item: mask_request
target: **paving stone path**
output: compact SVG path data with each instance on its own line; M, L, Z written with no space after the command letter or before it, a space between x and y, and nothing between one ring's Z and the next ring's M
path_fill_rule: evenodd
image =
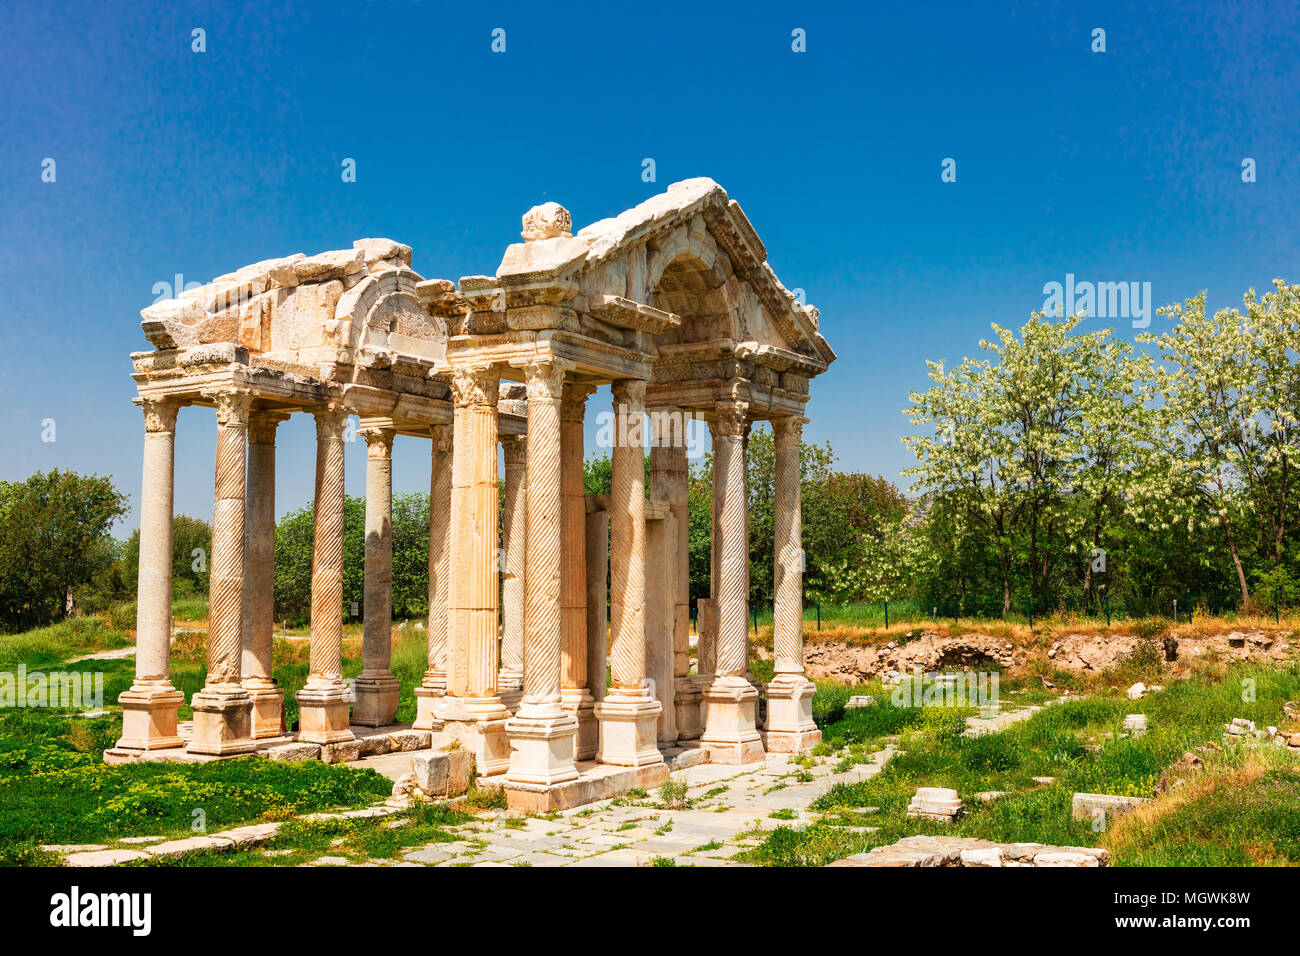
M587 867L647 865L657 858L671 859L678 865L713 866L738 865L730 858L760 842L769 831L781 825L799 827L816 818L807 806L836 783L861 781L877 774L895 750L891 747L874 754L871 762L838 774L833 760L807 768L794 764L787 755L770 754L764 762L740 767L705 764L672 773L672 780L687 784L691 809L669 809L636 803L657 804L657 792L642 801L607 801L559 813L549 818L531 817L515 828L506 827L500 814L448 829L464 838L453 842L442 842L407 851L396 865L471 866L564 866ZM775 811L792 811L793 819L771 818Z

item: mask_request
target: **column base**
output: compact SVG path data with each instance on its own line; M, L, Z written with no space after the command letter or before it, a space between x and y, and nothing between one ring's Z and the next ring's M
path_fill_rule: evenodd
M459 740L465 748L474 754L478 777L486 777L505 773L510 769L512 751L505 724L512 716L498 697L478 698L461 698L448 696L442 698L436 712L443 725L442 732L453 740Z
M505 727L512 750L506 783L543 786L547 787L577 779L578 773L575 763L575 740L578 730L578 722L573 715L565 712L556 704L548 706L524 703L517 714L507 721Z
M676 677L674 703L676 714L677 740L691 740L699 738L703 731L702 699L703 691L696 680L690 676Z
M443 730L443 722L435 713L445 695L445 687L420 686L414 689L414 694L416 698L417 712L413 726L413 730L424 730L436 732Z
M257 748L251 736L253 703L248 693L240 685L215 685L193 695L191 705L194 715L194 735L187 749L187 753L215 756L227 756L251 753Z
M503 705L512 715L517 713L522 703L523 697L523 693L522 688L512 689L505 689L503 688L499 690L499 697Z
M565 711L573 715L577 722L577 733L575 745L575 758L580 761L594 759L599 748L599 725L594 711L595 701L586 687L579 688L562 688L561 693L561 705Z
M374 727L388 726L392 724L398 707L400 691L400 681L389 672L367 676L363 673L354 682L355 701L352 708L351 724Z
M254 740L273 738L282 736L284 732L283 707L285 693L271 682L262 680L256 683L246 682L244 688L252 700L251 723L251 735Z
M739 676L724 676L716 678L703 697L706 707L706 725L700 743L708 751L712 764L741 765L763 760L765 753L760 735L756 727L757 692L749 681Z
M119 695L118 702L123 709L123 733L115 748L144 751L176 748L184 745L177 732L179 708L184 701L183 694L172 686L169 680L157 681L136 681L129 690Z
M599 724L599 743L596 759L599 763L619 766L638 767L663 763L663 757L657 747L657 732L658 718L662 708L659 702L644 687L638 690L613 689L604 700L594 705L594 712Z
M299 705L299 724L298 741L319 744L327 744L354 740L355 736L350 729L349 706L342 683L324 682L314 686L310 683L297 693L296 698Z
M821 742L822 736L812 717L811 702L815 692L815 685L801 675L779 675L766 687L767 717L763 739L768 752L797 753L809 750Z

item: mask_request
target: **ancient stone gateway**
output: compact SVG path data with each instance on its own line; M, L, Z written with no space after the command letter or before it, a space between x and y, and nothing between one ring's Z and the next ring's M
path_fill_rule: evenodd
M501 776L513 806L547 809L657 783L668 775L659 745L695 739L714 762L749 763L771 751L800 751L818 742L802 660L799 446L809 385L836 357L818 330L818 311L797 301L766 263L766 250L738 205L712 180L696 178L573 235L568 211L550 202L524 215L523 242L509 246L495 275L428 281L411 270L411 248L386 239L361 239L349 250L260 262L144 310L142 328L155 350L132 354L145 425L136 682L121 697L125 727L119 751L178 749L177 711L182 699L169 680L173 445L179 407L216 407L217 427L207 684L194 698L193 754L219 756L252 752L281 736L282 693L271 678L275 426L297 411L315 416L317 433L309 680L299 693L300 741L328 745L353 739L352 727L392 724L399 687L389 667L391 593L391 452L397 433L431 439L428 669L419 688L416 727L472 750L481 776ZM775 679L761 690L748 675L747 435L754 420L770 420L776 437ZM355 414L368 447L363 668L350 706L341 676L344 440L347 420ZM707 420L714 446L712 587L701 607L697 665L690 667L687 549L687 457L684 421ZM602 383L613 386L612 493L583 496L583 424L588 398ZM498 535L498 444L505 450L505 511ZM652 458L649 496L643 486L646 445ZM766 720L758 721L760 689L766 697Z

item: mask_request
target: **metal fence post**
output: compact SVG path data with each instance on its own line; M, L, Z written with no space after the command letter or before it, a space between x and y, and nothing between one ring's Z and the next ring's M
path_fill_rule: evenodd
M1027 615L1030 629L1032 630L1033 626L1033 608L1032 595L1027 596Z
M822 628L820 602L817 602L815 606L816 606L816 613L817 629L819 632Z
M1107 627L1110 628L1111 621L1109 603L1109 596L1108 592L1104 596L1104 605Z
M884 605L884 626L887 631L889 627L889 604L888 600L885 600Z
M1280 625L1280 615L1279 588L1275 586L1274 590L1275 618L1275 623Z

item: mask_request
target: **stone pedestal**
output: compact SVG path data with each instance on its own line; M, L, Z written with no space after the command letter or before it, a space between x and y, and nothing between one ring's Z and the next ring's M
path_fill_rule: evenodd
M599 728L595 712L595 701L588 689L584 688L563 688L561 692L563 709L575 718L577 725L577 734L575 744L575 760L590 760L595 758L599 744Z
M123 730L121 738L116 745L118 749L139 750L169 749L182 746L182 741L177 732L178 710L184 700L183 694L172 687L168 679L151 682L137 679L129 690L121 694L118 699L123 711Z
M801 675L779 675L766 687L767 717L762 737L767 752L800 753L811 749L821 742L822 735L812 718L812 700L816 686Z
M646 687L639 693L629 689L616 689L594 707L599 723L599 748L596 759L603 764L631 767L647 766L664 762L657 745L657 730L661 706Z
M447 696L440 700L436 713L442 724L442 732L448 740L459 740L463 747L474 754L478 776L485 777L506 773L510 768L511 748L506 726L511 717L498 698L464 698Z
M506 784L513 786L525 785L539 787L547 787L577 779L578 773L575 764L575 741L579 724L572 714L566 713L557 706L539 707L524 702L518 714L506 722L506 729L512 749Z
M356 725L376 727L392 725L399 703L400 683L396 677L389 674L385 675L367 676L363 674L354 681L355 702L352 707L351 722Z
M299 727L297 740L321 745L353 740L355 736L350 729L349 703L346 699L344 686L340 683L322 683L314 686L310 683L296 694L299 710Z
M192 696L191 704L194 714L194 736L187 749L189 753L216 756L227 756L251 753L257 748L251 736L252 724L252 701L247 692L236 684L228 687L210 686Z
M283 736L283 705L286 693L269 680L244 679L243 686L252 701L251 720L251 735L254 740L273 738Z
M757 690L742 676L719 676L704 694L707 711L707 726L700 743L708 750L711 763L738 765L764 760L764 751L761 738L756 726Z
M443 723L437 712L439 706L445 695L445 687L441 688L426 686L421 686L414 689L417 707L417 713L412 729L436 732L443 730Z
M678 740L691 740L699 738L703 730L702 702L703 694L698 682L691 676L677 678L674 698Z

